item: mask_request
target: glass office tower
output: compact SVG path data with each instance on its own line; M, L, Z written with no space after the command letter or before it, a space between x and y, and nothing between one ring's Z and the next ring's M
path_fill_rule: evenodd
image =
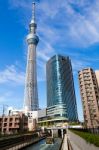
M52 115L58 117L64 117L69 121L77 121L78 117L77 116L77 109L75 93L74 89L74 85L72 69L71 62L69 58L70 57L66 57L59 55L54 55L47 63L46 69L47 81L47 115L51 116Z

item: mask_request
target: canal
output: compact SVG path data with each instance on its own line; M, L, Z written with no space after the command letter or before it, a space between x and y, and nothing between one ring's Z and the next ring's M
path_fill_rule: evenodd
M23 149L26 150L59 150L59 149L61 145L62 139L61 138L57 138L57 140L56 138L54 144L46 144L46 141L45 140L41 140L41 141L26 148Z

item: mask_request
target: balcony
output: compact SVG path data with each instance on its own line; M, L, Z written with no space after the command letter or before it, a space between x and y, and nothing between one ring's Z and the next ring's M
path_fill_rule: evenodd
M8 120L8 118L4 118L4 120L2 121L7 122Z
M4 122L3 127L7 127L7 123L5 123Z
M10 117L9 122L12 122L13 120L13 118L11 118Z
M0 119L0 123L1 123L3 119L1 117Z
M0 123L0 129L2 127L2 123Z
M15 119L15 123L19 123L21 121L18 119L19 118Z
M15 123L14 126L14 128L19 128L19 123Z
M12 127L12 123L9 123L9 128Z

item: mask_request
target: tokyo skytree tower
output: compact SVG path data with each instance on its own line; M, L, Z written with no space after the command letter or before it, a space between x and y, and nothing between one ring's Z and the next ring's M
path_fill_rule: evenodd
M36 34L36 30L37 26L35 16L35 3L33 3L32 17L31 21L29 25L29 33L27 37L28 49L27 61L26 74L25 88L24 103L24 109L27 111L34 111L38 110L39 106L38 101L38 96L37 81L37 73L36 58L36 47L39 41L39 39L37 35Z

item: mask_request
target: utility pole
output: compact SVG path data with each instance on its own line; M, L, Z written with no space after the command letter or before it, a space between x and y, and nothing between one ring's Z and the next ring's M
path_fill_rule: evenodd
M3 108L2 117L2 127L1 131L3 134L3 121L5 113L5 106L9 107L7 106L9 105L3 104Z
M4 117L4 110L5 112L4 108L5 109L3 104L3 110L2 117Z

